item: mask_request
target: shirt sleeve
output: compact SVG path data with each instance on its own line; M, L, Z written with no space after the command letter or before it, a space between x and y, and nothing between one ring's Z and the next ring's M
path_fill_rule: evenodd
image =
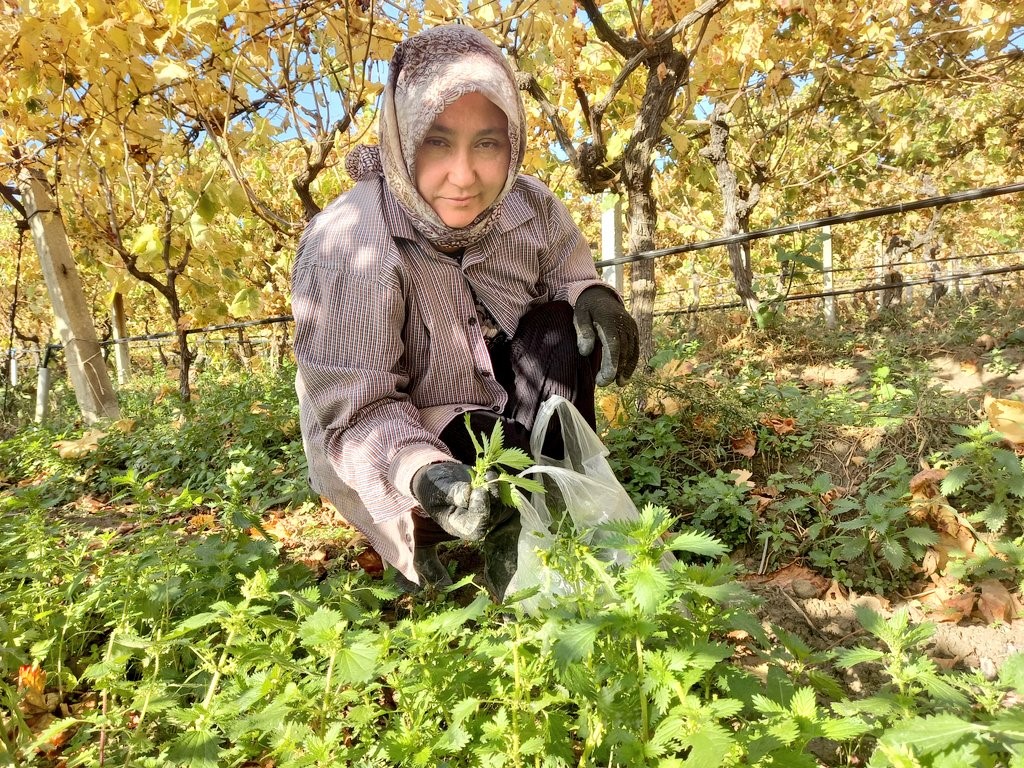
M574 305L579 296L586 288L596 285L605 286L614 292L613 288L602 280L597 273L591 249L585 238L566 207L554 194L548 192L548 211L549 247L545 259L541 265L541 281L548 289L554 300L564 300Z
M390 284L379 276L319 264L315 258L304 264L300 258L292 272L292 306L295 324L294 352L305 389L303 407L312 409L323 442L308 449L323 451L340 480L356 492L374 520L381 523L418 508L409 489L414 470L434 461L453 460L443 443L423 428L418 411L405 393L409 377L403 372L401 331L405 315L405 301L399 286Z

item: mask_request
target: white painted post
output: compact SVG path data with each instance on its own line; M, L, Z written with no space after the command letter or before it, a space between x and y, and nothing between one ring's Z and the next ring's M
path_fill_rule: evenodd
M948 274L950 278L959 273L959 260L954 254L953 258L950 258L948 265ZM955 292L958 297L962 294L962 289L961 280L959 278L951 280L951 291Z
M68 373L85 422L92 423L104 417L119 418L119 406L101 352L91 314L59 211L49 189L44 172L27 168L19 176L19 187L43 274L55 315L57 329L62 340Z
M15 350L11 349L9 352L9 377L10 385L12 388L17 386L18 382L18 369L17 358Z
M37 384L35 414L35 423L42 423L47 419L49 412L49 397L51 376L49 368L42 365L39 366L37 376Z
M126 385L130 378L130 360L128 343L120 340L128 337L123 295L118 292L114 294L111 306L111 325L114 344L117 381L119 385Z
M617 195L614 204L602 211L601 242L601 261L619 258L622 254L622 208L621 201ZM604 267L602 271L602 279L614 288L621 296L623 289L623 268L621 264Z
M834 289L833 262L831 227L827 225L822 230L822 259L823 281L823 293L828 294L832 293ZM830 329L835 328L837 323L835 305L835 297L827 294L824 298L824 310L826 325Z
M875 267L876 277L876 284L882 287L885 283L885 275L886 271L885 262L885 248L884 235L882 235L879 243L878 256L878 260ZM874 292L874 301L878 310L884 309L884 304L885 290L878 290Z

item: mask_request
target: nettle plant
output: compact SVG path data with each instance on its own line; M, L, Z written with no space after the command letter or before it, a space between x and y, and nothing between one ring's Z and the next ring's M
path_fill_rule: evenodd
M950 450L950 462L938 462L937 467L949 466L949 472L940 485L941 492L948 497L955 497L961 509L973 522L982 523L989 531L998 532L1009 526L1017 536L1024 530L1024 459L1006 447L1003 437L992 429L986 421L970 427L953 426L952 432L964 439Z

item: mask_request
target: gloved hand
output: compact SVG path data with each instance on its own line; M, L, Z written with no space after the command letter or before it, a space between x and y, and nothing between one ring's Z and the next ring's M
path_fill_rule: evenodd
M449 534L464 540L474 541L482 539L497 522L491 508L502 506L492 499L498 492L489 487L472 488L469 466L455 461L430 464L415 472L412 482L412 494L430 518Z
M602 362L596 380L597 386L603 386L615 381L621 385L632 375L638 361L639 349L638 329L636 323L613 291L602 286L591 286L582 292L575 303L574 312L574 322L580 355L589 356L593 351L596 338L600 338L603 347Z

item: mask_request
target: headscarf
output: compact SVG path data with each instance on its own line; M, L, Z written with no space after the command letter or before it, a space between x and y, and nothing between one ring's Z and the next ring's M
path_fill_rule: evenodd
M501 202L515 182L525 149L525 114L513 71L498 47L480 32L465 25L447 25L429 29L406 40L397 47L390 65L380 122L379 163L390 190L427 239L437 247L445 250L461 248L479 240L488 232L500 215ZM507 117L511 156L506 183L493 203L465 228L451 228L446 225L417 191L415 185L415 155L427 132L440 114L460 97L473 92L481 93L502 110ZM347 159L346 166L355 179L363 178L374 171L377 160L372 147L358 147Z

